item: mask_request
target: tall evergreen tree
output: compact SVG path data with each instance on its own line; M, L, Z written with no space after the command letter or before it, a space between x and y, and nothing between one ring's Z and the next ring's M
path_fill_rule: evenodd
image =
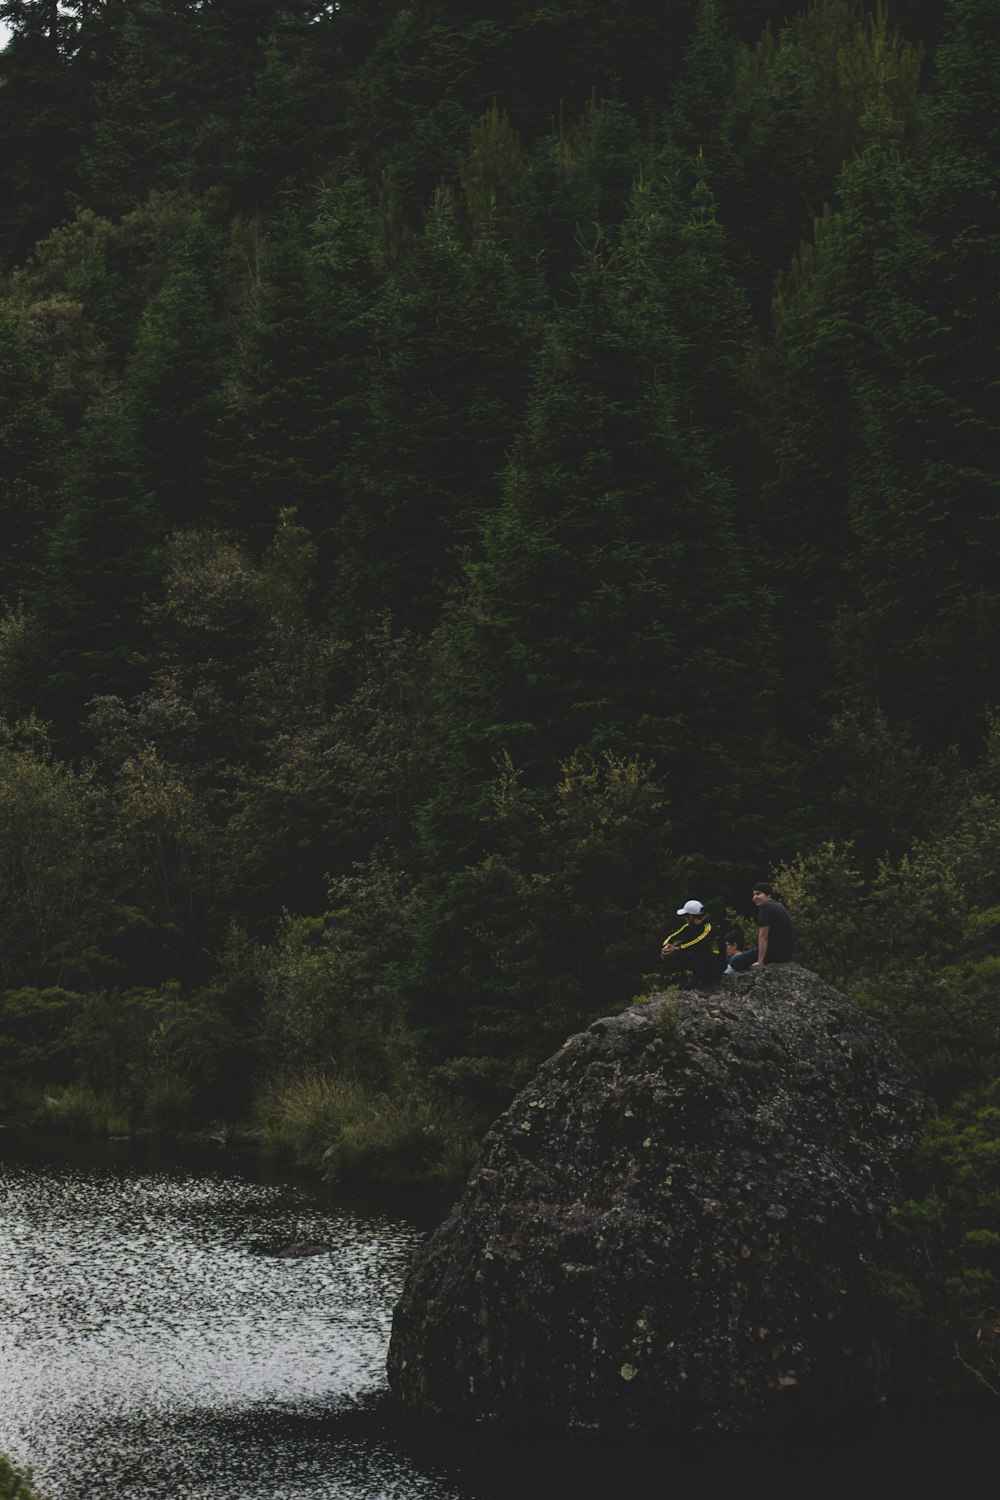
M517 275L502 244L484 227L469 246L464 245L452 194L441 189L430 208L423 231L385 279L373 329L377 355L369 375L370 439L355 461L333 602L337 618L347 630L351 621L389 609L401 623L425 630L435 623L444 597L458 578L460 549L474 543L483 514L495 503L499 474L520 413L526 378L531 293Z
M140 4L110 6L100 43L108 59L93 81L94 117L92 130L81 154L80 174L89 207L114 217L136 207L153 188L172 190L190 184L193 139L203 114L198 98L198 5L192 0L140 0Z
M550 130L537 141L527 160L518 205L519 246L526 260L534 260L552 293L558 297L572 296L572 279L583 246L592 249L600 243L605 254L614 243L620 222L627 213L632 185L641 171L643 150L638 123L632 112L622 104L591 99L578 118L568 117L562 109Z
M868 145L887 121L894 142L916 130L921 52L901 37L885 5L879 2L872 14L861 14L850 0L814 0L775 35L769 28L753 48L746 48L736 76L729 126L737 167L719 187L723 221L743 246L743 274L759 316L764 322L774 271L784 266L826 201L833 201L842 166Z
M162 538L162 521L136 465L131 430L117 406L111 404L90 414L77 454L67 473L64 509L52 533L32 607L35 628L32 639L38 706L73 744L88 701L98 693L131 697L143 680L142 650L146 637L141 622L142 601L156 574L156 549Z
M591 256L580 271L577 301L554 320L541 357L523 434L512 454L500 506L486 523L482 556L467 565L467 596L450 610L440 635L452 742L464 745L474 783L488 774L497 753L508 752L529 786L550 784L555 767L575 752L641 754L653 759L676 799L670 815L682 845L697 831L705 849L732 850L749 750L757 727L755 706L769 690L766 666L735 721L729 705L742 698L757 653L751 637L760 629L733 521L730 489L707 461L702 439L684 422L683 344L653 300L633 301L631 273L623 283L612 267ZM685 789L685 767L697 763L699 789Z
M207 501L206 466L217 415L217 391L222 365L223 290L221 284L221 243L203 220L193 218L164 284L145 311L125 380L125 400L134 426L137 455L168 524L190 523L203 518Z
M77 178L77 158L82 139L85 101L80 75L64 42L64 19L55 0L21 0L0 6L0 15L13 29L7 45L0 53L0 264L8 267L25 259L35 241L65 217Z
M237 308L238 334L222 390L219 440L212 466L213 513L235 525L254 545L264 545L282 508L292 504L318 545L322 574L328 576L336 559L348 469L362 458L370 418L367 373L373 350L372 334L378 277L373 256L373 211L363 184L354 177L325 185L302 212L238 225L232 254L244 290L242 306Z
M880 706L916 721L932 744L957 738L968 750L979 743L983 703L996 699L989 678L1000 618L993 566L1000 499L1000 391L994 359L1000 335L996 289L1000 272L1000 134L992 101L1000 78L1000 15L980 0L954 0L948 9L949 30L941 50L925 148L897 184L890 246L871 264L870 321L876 353L857 374L857 396L864 446L851 492L852 522L858 540L857 591L843 620L841 675L847 692L865 692L850 672L849 661L864 650L873 664L866 681ZM849 182L853 202L869 206L876 186L862 163Z
M0 526L4 538L0 576L0 602L10 609L37 582L38 570L56 513L57 462L61 433L44 396L39 370L23 335L19 311L9 304L0 304Z

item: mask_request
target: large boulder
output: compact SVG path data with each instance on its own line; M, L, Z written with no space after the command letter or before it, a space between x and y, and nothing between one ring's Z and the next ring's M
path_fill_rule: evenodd
M716 992L664 995L603 1020L568 1041L492 1127L460 1202L419 1253L395 1313L388 1365L391 1388L410 1408L506 1426L698 1433L761 1430L832 1413L878 1387L870 1280L886 1211L897 1195L897 1174L926 1113L912 1070L880 1025L812 973L789 964L722 981Z

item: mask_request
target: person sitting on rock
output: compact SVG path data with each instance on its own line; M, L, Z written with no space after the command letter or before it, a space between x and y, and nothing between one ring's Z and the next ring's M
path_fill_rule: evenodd
M677 973L689 970L694 984L702 986L714 985L719 975L720 967L718 938L701 902L696 900L689 900L677 911L677 915L685 918L684 924L664 940L661 950L661 956L667 965L668 972Z
M758 946L731 957L727 972L740 972L770 964L789 962L793 958L795 942L793 925L787 908L774 896L773 887L767 882L758 882L753 888L752 899L757 910L758 932Z
M724 972L729 973L735 972L732 967L732 960L743 952L745 948L743 929L737 925L727 930L725 936L726 966Z

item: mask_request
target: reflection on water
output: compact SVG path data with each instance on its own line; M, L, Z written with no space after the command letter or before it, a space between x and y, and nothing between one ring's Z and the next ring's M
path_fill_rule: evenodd
M0 1131L0 1450L35 1470L37 1485L54 1500L516 1500L550 1500L570 1494L582 1500L838 1500L928 1490L945 1496L979 1492L997 1464L996 1416L933 1412L930 1421L895 1423L871 1416L809 1438L763 1439L736 1447L517 1438L403 1420L385 1393L384 1362L394 1301L423 1227L405 1215L371 1211L311 1182L286 1182L219 1159L162 1162L126 1143L95 1149L33 1143ZM330 1252L302 1259L277 1259L257 1254L260 1244L324 1240Z
M127 1144L101 1163L18 1156L16 1141L8 1141L0 1172L0 1445L16 1462L32 1464L38 1485L54 1497L274 1497L445 1495L432 1475L425 1482L381 1442L371 1420L362 1422L359 1440L331 1430L337 1414L362 1407L384 1390L384 1362L393 1306L405 1269L423 1230L404 1218L354 1212L319 1185L257 1181L249 1174L131 1167ZM260 1243L326 1241L329 1253L282 1260L256 1253ZM337 1450L336 1476L331 1478L331 1439Z

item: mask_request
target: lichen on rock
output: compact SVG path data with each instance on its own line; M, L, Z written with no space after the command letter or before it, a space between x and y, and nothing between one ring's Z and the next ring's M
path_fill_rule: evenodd
M830 1413L874 1391L869 1273L878 1253L883 1217L897 1195L898 1172L927 1112L909 1065L879 1025L809 971L791 964L724 981L715 992L665 995L597 1022L549 1059L490 1130L462 1198L418 1255L395 1313L388 1367L392 1390L410 1408L505 1426L659 1432L745 1432Z

